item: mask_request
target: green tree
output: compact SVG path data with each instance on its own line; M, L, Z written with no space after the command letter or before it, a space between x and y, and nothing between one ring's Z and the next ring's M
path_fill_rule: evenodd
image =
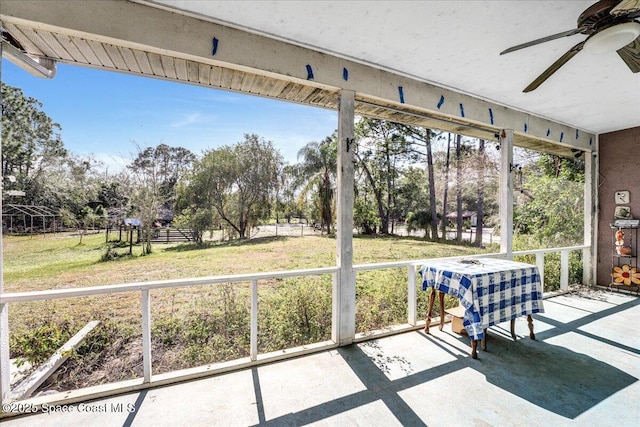
M152 252L151 240L154 225L159 218L162 210L166 208L173 215L176 196L174 188L196 158L189 150L179 147L171 147L165 144L161 144L156 147L147 147L143 149L137 145L138 155L127 167L132 173L131 197L133 212L141 221L143 230L143 254L148 254Z
M199 227L212 226L218 219L227 224L242 239L246 238L249 229L259 221L269 217L271 204L275 198L275 193L283 164L283 158L272 142L265 140L254 134L245 134L244 141L205 152L202 159L195 161L192 173L188 177L187 184L181 187L179 206L184 214L192 216Z
M425 179L425 171L419 168L409 166L403 173L399 179L396 187L397 193L396 200L396 204L400 217L405 219L407 226L407 231L411 232L419 229L425 231L426 237L429 237L429 232L431 228L431 209L424 209L429 206L429 185ZM419 212L421 218L429 218L428 223L415 223L416 216ZM437 229L435 235L437 237Z
M120 173L109 177L98 183L97 198L98 202L105 208L108 217L114 220L124 218L130 208L130 196L132 192L129 183L129 176L125 173Z
M160 144L155 147L147 147L143 149L138 148L138 155L127 167L131 170L154 176L160 197L163 201L167 208L172 208L172 204L175 199L175 193L174 188L178 182L186 173L191 167L196 158L194 154L187 149L180 147L172 147L166 144Z
M485 141L480 138L478 149L479 165L477 175L478 188L477 197L477 215L476 236L474 244L478 246L482 245L483 239L483 230L484 208L485 184L486 155L485 148Z
M100 220L100 215L88 206L86 206L77 214L66 208L62 208L59 210L59 214L64 224L68 227L74 228L79 232L80 238L79 244L82 245L83 236L87 233L89 226Z
M326 138L321 142L310 142L298 151L298 159L302 158L302 162L298 164L299 170L299 178L303 180L302 189L299 196L299 200L305 200L308 195L312 193L323 225L326 229L327 233L330 234L333 221L334 209L334 198L337 167L337 137L335 133L331 136Z
M56 123L42 110L43 106L37 99L25 96L21 89L9 86L4 83L0 84L1 94L2 136L2 177L14 176L15 180L6 189L24 190L27 196L20 202L34 205L39 194L34 191L41 189L44 172L51 167L60 166L64 161L67 155L60 135L61 127ZM40 184L33 182L40 180Z
M276 192L275 212L276 218L276 222L279 223L281 219L281 215L289 224L291 222L291 218L295 216L299 217L303 215L296 202L296 192L300 179L299 177L300 173L298 165L285 165L282 171Z
M524 167L523 172L524 180L521 193L516 193L517 197L514 209L514 231L521 235L527 235L535 241L529 244L542 247L567 246L578 244L583 241L584 219L584 162L550 155L542 155L536 162Z
M428 208L429 228L425 228L425 231L431 230L431 239L438 240L438 217L436 201L436 191L433 149L434 142L441 137L440 133L427 128L398 124L397 127L399 131L412 141L415 147L411 150L425 161L428 186L428 202L419 207L422 209ZM423 214L421 218L426 218Z
M380 221L380 232L385 234L393 231L393 224L392 217L395 210L396 182L411 155L410 143L405 136L398 129L396 124L382 120L367 118L363 118L356 125L356 132L358 143L355 153L356 164L362 174L364 181L371 189L374 196Z
M357 227L360 232L367 235L376 234L380 226L380 219L378 215L374 197L371 194L370 189L366 186L359 186L357 184L354 192L355 196L354 203L354 226Z

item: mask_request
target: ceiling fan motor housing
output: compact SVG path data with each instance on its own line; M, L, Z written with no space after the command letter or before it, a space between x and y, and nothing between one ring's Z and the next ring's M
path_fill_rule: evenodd
M615 22L619 19L609 13L619 2L619 0L601 0L588 8L578 17L577 24L577 28L583 28L582 33L588 35L592 34L600 29L605 28L619 22ZM624 20L620 22L625 22Z

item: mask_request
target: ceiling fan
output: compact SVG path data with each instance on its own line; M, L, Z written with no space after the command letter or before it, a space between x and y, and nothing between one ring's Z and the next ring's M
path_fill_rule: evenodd
M636 19L640 17L640 0L601 0L588 8L578 17L577 28L514 46L503 51L500 55L508 53L552 40L577 34L583 34L589 36L571 48L522 91L526 93L534 90L583 49L596 53L602 53L611 52L615 50L633 73L640 72L640 23Z

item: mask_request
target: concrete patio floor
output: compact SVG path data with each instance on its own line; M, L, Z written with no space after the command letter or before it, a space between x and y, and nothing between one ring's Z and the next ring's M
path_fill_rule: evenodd
M479 352L479 360L470 359L468 338L451 333L449 324L441 331L432 326L430 335L417 331L374 340L342 348L207 378L94 401L69 407L70 413L47 413L2 420L3 427L28 426L225 426L297 426L301 425L382 426L636 426L640 416L640 298L606 291L584 290L544 300L546 313L534 316L537 341L529 340L526 319L516 321L517 343L510 339L507 324L491 328L486 351Z

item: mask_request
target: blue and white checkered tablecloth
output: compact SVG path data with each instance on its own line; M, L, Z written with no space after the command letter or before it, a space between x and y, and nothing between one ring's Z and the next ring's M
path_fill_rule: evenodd
M493 325L507 321L520 316L544 312L542 296L542 287L538 267L531 265L502 259L480 258L477 264L467 264L456 261L436 261L422 266L420 271L423 278L423 290L432 287L447 294L457 296L465 310L463 325L472 340L483 339L485 329Z

